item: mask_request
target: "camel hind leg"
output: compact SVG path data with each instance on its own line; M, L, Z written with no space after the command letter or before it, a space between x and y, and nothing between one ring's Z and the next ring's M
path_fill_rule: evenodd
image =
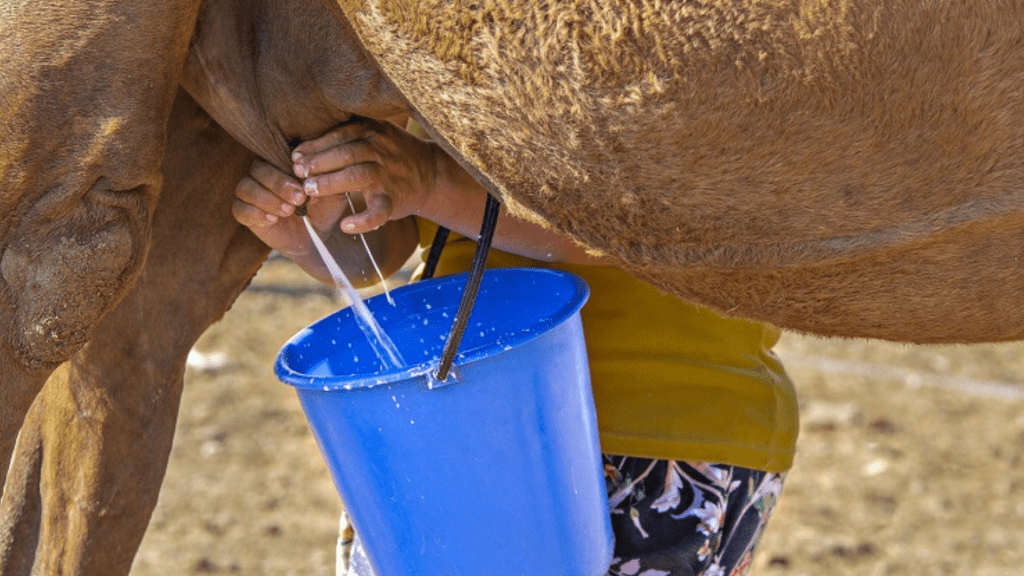
M0 575L49 574L112 576L127 574L156 502L170 452L188 351L205 329L222 316L264 261L269 249L233 220L230 209L234 184L245 174L253 158L182 93L175 103L165 164L165 186L154 215L152 250L134 288L96 328L86 346L46 384L29 413L16 449L8 487L0 507Z
M200 0L164 0L149 2L112 2L108 0L83 0L75 2L3 2L0 40L0 222L0 481L6 473L11 449L28 407L50 373L86 344L93 328L130 289L145 259L149 244L150 221L157 199L168 118L196 22Z

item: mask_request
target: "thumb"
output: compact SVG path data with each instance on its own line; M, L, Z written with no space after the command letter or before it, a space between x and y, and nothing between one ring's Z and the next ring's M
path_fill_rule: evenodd
M348 216L341 221L341 227L344 232L352 234L369 232L378 228L387 222L395 210L391 196L383 192L365 193L366 209L362 212Z

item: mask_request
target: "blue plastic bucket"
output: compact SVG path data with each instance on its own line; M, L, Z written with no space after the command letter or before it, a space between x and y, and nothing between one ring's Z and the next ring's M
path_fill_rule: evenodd
M584 282L575 275L555 270L517 268L487 270L455 363L455 381L432 386L431 379L458 307L466 275L443 277L412 284L392 291L395 308L379 295L366 303L411 366L385 372L348 308L326 317L296 335L283 348L275 365L279 379L294 386L350 517L377 575L597 576L605 574L614 550L580 312L589 292Z

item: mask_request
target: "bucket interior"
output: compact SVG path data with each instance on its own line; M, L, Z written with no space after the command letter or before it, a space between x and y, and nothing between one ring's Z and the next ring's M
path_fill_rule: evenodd
M366 300L366 304L408 364L405 368L386 370L364 334L354 327L355 321L351 307L341 310L315 323L292 338L283 348L277 359L276 372L281 380L296 387L322 389L363 387L399 381L428 373L436 367L454 320L468 274L458 274L406 285L392 291L393 307L382 294ZM555 270L525 268L487 269L455 361L456 366L506 351L539 336L577 312L586 300L588 291L585 283L574 275Z

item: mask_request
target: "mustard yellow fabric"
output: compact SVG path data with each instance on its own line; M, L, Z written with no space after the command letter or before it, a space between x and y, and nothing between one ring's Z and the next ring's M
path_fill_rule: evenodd
M585 278L592 291L582 311L602 452L665 459L701 460L775 472L787 471L792 465L798 428L797 404L794 389L777 357L770 350L780 337L779 329L750 321L724 318L711 311L663 294L614 267L544 263L492 249L487 267L546 267L567 270ZM476 243L452 232L436 272L440 276L469 269ZM418 222L421 246L429 247L437 226L421 218Z

